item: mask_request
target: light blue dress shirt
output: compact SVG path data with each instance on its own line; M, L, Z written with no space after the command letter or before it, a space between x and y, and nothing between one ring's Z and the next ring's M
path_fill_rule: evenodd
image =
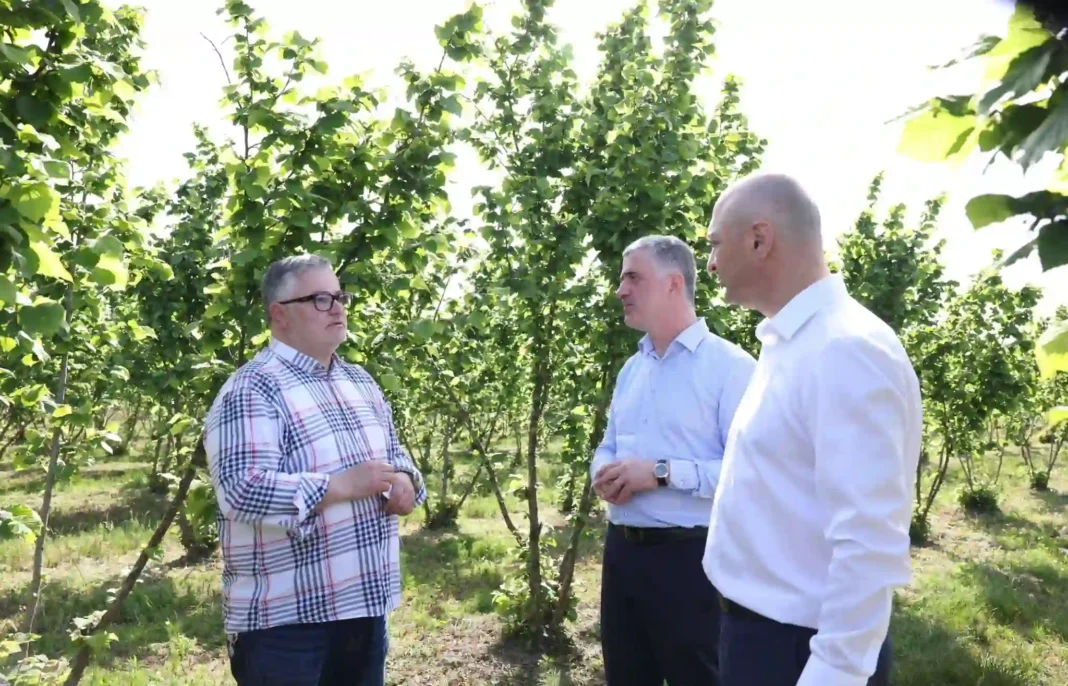
M605 433L592 461L591 472L594 476L603 465L625 459L670 460L669 485L633 495L625 505L608 504L608 518L612 523L637 527L708 526L730 424L755 367L755 360L740 347L711 333L702 317L698 319L678 335L660 358L648 334L639 341L638 350L625 364L617 378Z

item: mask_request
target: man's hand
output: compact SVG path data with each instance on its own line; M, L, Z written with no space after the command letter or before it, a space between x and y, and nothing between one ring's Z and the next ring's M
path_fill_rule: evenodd
M342 472L331 475L326 495L315 509L320 510L332 504L362 499L382 493L389 489L394 470L390 463L379 460L371 460L359 464Z
M415 490L409 474L402 472L396 472L391 475L392 490L384 508L387 513L403 516L410 514L414 510L415 498Z
M657 488L657 482L653 470L655 463L649 460L629 459L608 464L597 471L593 485L595 491L601 498L610 503L619 505L628 502L633 495L640 492Z

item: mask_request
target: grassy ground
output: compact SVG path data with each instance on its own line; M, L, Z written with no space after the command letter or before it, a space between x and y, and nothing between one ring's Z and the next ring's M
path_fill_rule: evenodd
M952 474L935 511L933 544L914 550L915 582L899 593L893 624L896 685L1026 686L1068 684L1068 494L1068 478L1054 476L1053 493L1029 493L1024 476L1010 472L1003 477L1002 514L981 517L965 515L955 503L956 479ZM405 603L390 619L391 648L387 680L394 684L604 684L596 632L602 520L596 519L582 549L576 587L580 602L578 620L570 629L573 647L561 657L539 656L500 639L500 619L493 613L493 593L510 563L510 536L500 521L493 497L471 498L455 531L421 531L418 517L405 523L403 547ZM100 609L158 520L165 503L146 491L143 464L115 463L94 467L60 488L54 500L54 537L46 552L47 585L41 610L39 650L55 655L67 649L71 618ZM219 607L218 560L185 565L176 536L168 536L162 557L127 601L111 655L90 670L83 684L230 684ZM26 605L33 551L28 543L0 543L0 637L17 625ZM0 471L0 502L39 502L40 478Z

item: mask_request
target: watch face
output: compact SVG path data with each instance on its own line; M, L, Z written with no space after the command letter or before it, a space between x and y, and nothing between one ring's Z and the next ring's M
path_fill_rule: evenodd
M665 478L668 473L668 466L663 463L657 463L654 468L654 475L659 478Z

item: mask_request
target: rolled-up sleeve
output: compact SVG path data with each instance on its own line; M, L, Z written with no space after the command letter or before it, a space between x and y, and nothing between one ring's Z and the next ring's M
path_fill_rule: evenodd
M329 478L328 474L310 472L286 473L280 469L283 456L279 413L262 391L252 387L239 387L223 392L208 416L204 438L209 470L222 516L235 521L280 527L288 530L299 529L314 513L314 508L326 494Z
M828 345L823 355L822 373L811 374L806 405L815 448L817 496L827 517L824 533L832 552L819 618L818 631L811 641L811 655L797 686L864 686L873 672L890 622L893 589L907 584L910 577L909 542L908 531L912 508L910 481L909 431L914 431L918 400L910 391L908 378L900 361L874 342L849 339Z

